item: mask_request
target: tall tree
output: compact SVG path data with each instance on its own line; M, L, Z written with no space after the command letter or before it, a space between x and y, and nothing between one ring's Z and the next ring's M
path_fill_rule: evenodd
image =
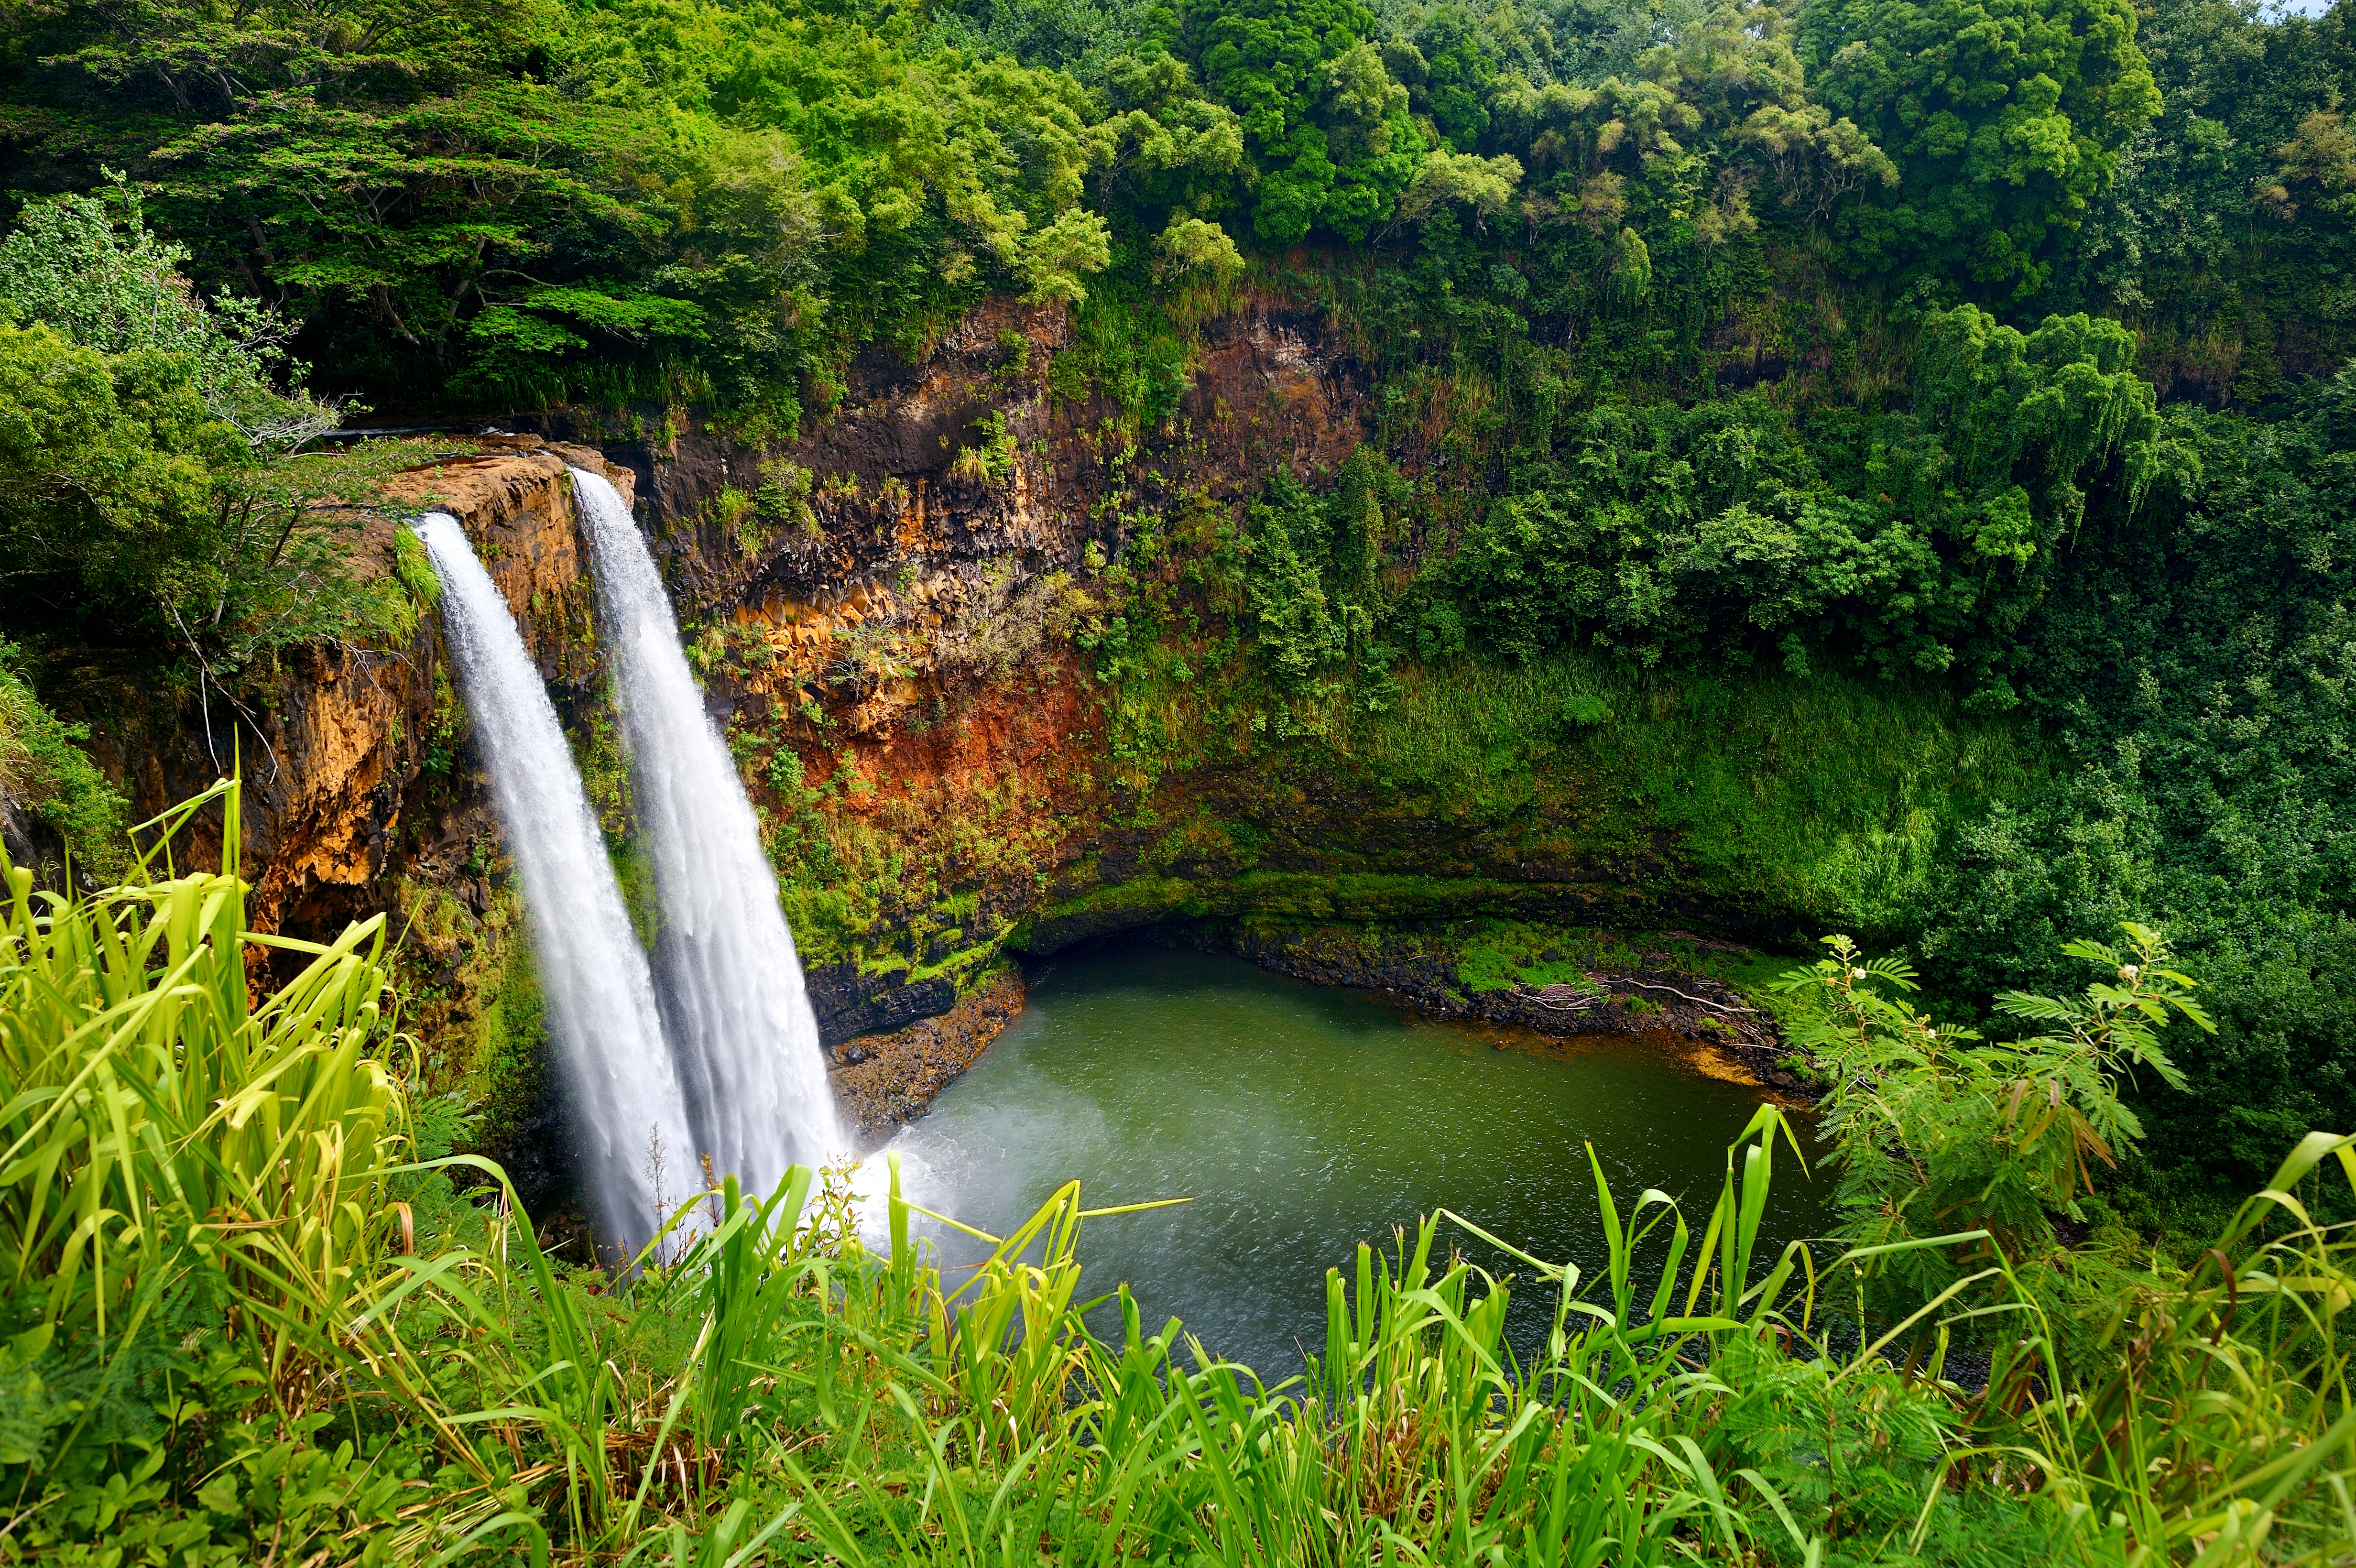
M2042 284L2053 263L2058 240L2079 226L2094 197L2115 177L2120 151L2161 105L2151 73L2135 41L2137 16L2128 0L1815 0L1804 16L1801 55L1818 96L1833 112L1851 119L1900 165L1898 187L1847 208L1841 222L1853 262L1863 271L1909 265L1965 280L1990 298L2024 298Z

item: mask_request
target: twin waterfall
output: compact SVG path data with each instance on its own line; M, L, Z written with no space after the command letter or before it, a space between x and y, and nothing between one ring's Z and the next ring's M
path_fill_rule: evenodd
M616 489L602 477L573 469L575 505L591 539L644 843L650 856L662 917L655 949L657 990L701 1151L716 1175L734 1172L747 1189L767 1192L797 1158L816 1165L842 1147L799 963L749 801L686 662L672 611L652 557Z
M671 1150L692 1147L683 1097L664 1039L645 956L637 944L604 843L549 697L503 598L454 517L435 512L415 525L441 580L444 633L471 714L496 806L520 877L552 1033L573 1079L584 1157L594 1174L597 1224L605 1236L642 1241L652 1233L658 1182L648 1154L654 1138Z
M652 862L659 915L652 970L634 934L602 837L549 699L508 607L454 518L436 512L415 524L444 584L444 628L523 890L554 1042L570 1075L600 1231L611 1241L641 1244L674 1207L732 1173L747 1190L766 1191L794 1161L817 1163L844 1151L799 965L749 802L687 665L660 576L625 505L605 478L573 469L575 507L590 541L643 845Z

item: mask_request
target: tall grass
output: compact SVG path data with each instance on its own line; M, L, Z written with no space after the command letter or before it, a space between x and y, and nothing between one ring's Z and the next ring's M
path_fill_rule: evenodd
M1109 1219L1068 1184L975 1267L945 1272L910 1235L914 1208L894 1189L878 1249L809 1214L813 1174L798 1170L764 1203L723 1191L721 1221L670 1273L643 1282L642 1311L694 1301L700 1316L651 1433L607 1438L671 1455L635 1477L566 1470L562 1552L720 1563L747 1551L843 1563L1179 1561L1242 1564L1889 1561L1958 1555L1989 1561L2333 1563L2356 1547L2345 1504L2356 1458L2334 1317L2346 1304L2351 1240L2313 1225L2222 1239L2218 1264L2269 1307L2226 1322L2222 1278L2158 1275L2111 1332L2055 1328L2052 1294L1995 1268L1992 1297L1958 1290L1861 1338L1818 1294L1884 1249L1859 1249L1822 1266L1804 1243L1762 1254L1759 1231L1788 1122L1767 1106L1729 1150L1725 1184L1706 1217L1648 1189L1629 1211L1594 1168L1609 1262L1597 1278L1534 1257L1444 1211L1327 1275L1325 1341L1298 1376L1271 1385L1165 1323L1152 1329L1125 1286L1091 1304L1078 1290L1083 1225ZM1976 1392L1937 1376L1947 1336L2002 1319L1994 1376ZM1544 1349L1519 1360L1503 1335L1515 1291L1542 1291L1554 1308ZM2318 1136L2252 1210L2289 1211L2299 1179L2350 1141ZM1449 1251L1451 1232L1498 1245L1527 1272L1495 1277ZM1925 1368L1893 1367L1889 1349L1930 1324L1943 1349ZM1795 1459L1778 1434L1795 1427L1835 1456ZM1877 1513L1840 1488L1880 1488ZM1900 1244L1971 1248L1975 1234ZM1906 1453L1908 1429L1933 1438Z
M238 786L230 782L145 827L162 829L161 848L197 809L218 799L227 814L228 862L220 873L174 876L81 899L36 891L29 869L5 867L7 900L0 933L0 1232L13 1296L38 1301L18 1353L60 1339L84 1342L103 1355L135 1339L165 1295L197 1268L217 1274L231 1293L230 1328L252 1346L278 1399L302 1403L302 1379L334 1359L354 1297L401 1221L383 1196L406 1129L399 1085L379 1052L390 1040L381 916L355 925L328 945L246 933L237 876ZM308 958L299 973L257 1006L250 1001L244 949L254 942Z
M1440 1211L1328 1274L1323 1341L1295 1375L1273 1383L1144 1313L1128 1289L1086 1294L1083 1232L1127 1211L1089 1207L1072 1182L1008 1236L985 1236L979 1265L946 1266L920 1239L895 1175L872 1236L837 1175L796 1168L772 1194L702 1193L626 1274L565 1268L549 1256L497 1168L477 1158L412 1161L376 924L309 946L300 976L258 1004L248 994L234 860L222 869L82 896L40 894L14 869L0 970L0 1200L18 1336L0 1366L0 1430L63 1356L132 1344L171 1293L208 1280L227 1306L170 1434L134 1443L64 1433L26 1450L0 1431L0 1554L170 1563L953 1563L1184 1562L1226 1564L1970 1562L2334 1564L2356 1555L2356 1412L2347 1387L2356 1232L2312 1217L2323 1178L2356 1182L2356 1139L2315 1134L2191 1267L2088 1253L1989 1264L1890 1321L1866 1316L1859 1280L1889 1248L1762 1250L1761 1219L1800 1150L1783 1112L1763 1106L1730 1146L1710 1210L1688 1214L1664 1192L1615 1193L1590 1157L1607 1258L1592 1278ZM1510 1299L1534 1291L1551 1307L1544 1344L1517 1352L1504 1332ZM1515 1261L1493 1275L1455 1253L1469 1234ZM1989 1258L1979 1232L1897 1243ZM468 1200L427 1185L469 1170L484 1181ZM1985 1381L1951 1375L1967 1346L1989 1355Z
M2012 1453L2094 1514L2118 1520L2133 1541L2203 1565L2261 1561L2344 1563L2356 1560L2356 1401L2351 1401L2351 1302L2356 1302L2356 1222L2318 1223L2300 1191L2329 1160L2356 1190L2356 1138L2310 1133L2187 1271L2149 1270L2116 1277L2087 1323L2093 1342L2075 1347L2032 1292L2008 1301L2025 1331L2008 1340L1990 1382L1991 1433L2010 1439Z

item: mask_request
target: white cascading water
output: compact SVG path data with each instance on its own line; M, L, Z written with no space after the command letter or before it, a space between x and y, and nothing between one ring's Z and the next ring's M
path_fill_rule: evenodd
M654 560L616 488L601 476L574 469L577 508L590 539L634 784L642 841L651 859L662 918L654 950L659 996L712 1180L734 1173L749 1191L766 1191L798 1161L815 1165L846 1152L798 957L750 802L684 656L674 614Z
M442 581L442 624L490 782L495 805L519 874L552 1032L577 1096L575 1125L605 1241L635 1249L652 1237L660 1203L677 1205L701 1189L695 1141L657 1006L645 954L636 940L602 837L549 697L503 598L454 517L432 512L414 524Z

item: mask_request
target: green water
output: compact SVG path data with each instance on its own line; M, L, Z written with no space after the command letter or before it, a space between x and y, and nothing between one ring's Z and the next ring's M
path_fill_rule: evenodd
M1130 1282L1151 1328L1176 1315L1215 1353L1250 1363L1270 1381L1300 1371L1301 1352L1323 1342L1324 1271L1438 1206L1451 1209L1543 1260L1574 1262L1596 1277L1604 1253L1585 1143L1592 1141L1624 1215L1647 1186L1678 1196L1698 1232L1723 1180L1726 1150L1762 1098L1757 1088L1713 1078L1663 1044L1606 1038L1495 1049L1500 1030L1429 1019L1373 994L1295 983L1232 958L1123 944L1066 954L1031 990L1026 1010L893 1147L911 1198L1001 1235L1075 1176L1089 1207L1188 1196L1183 1207L1088 1221L1081 1236L1084 1295ZM1776 1243L1822 1230L1827 1179L1807 1180L1782 1157L1766 1228ZM1533 1288L1516 1295L1509 1333L1526 1350L1545 1333L1552 1297ZM1467 1256L1502 1271L1511 1265L1458 1232ZM969 1256L951 1235L937 1238L946 1257Z

